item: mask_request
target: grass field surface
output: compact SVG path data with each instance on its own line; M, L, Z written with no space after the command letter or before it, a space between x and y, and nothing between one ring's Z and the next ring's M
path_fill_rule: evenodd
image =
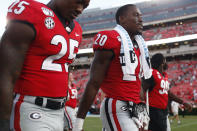
M197 116L185 116L185 118L182 118L182 116L180 116L181 124L177 124L176 120L175 122L174 120L171 124L171 131L197 131ZM85 131L101 131L102 127L102 125L101 121L99 117L88 117L85 119L84 130Z

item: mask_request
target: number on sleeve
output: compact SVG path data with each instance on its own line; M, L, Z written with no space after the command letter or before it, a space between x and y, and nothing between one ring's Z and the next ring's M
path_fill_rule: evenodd
M25 5L29 5L29 3L25 1L22 1L19 3L19 0L17 0L13 3L8 10L8 12L13 12L14 11L15 14L21 14L25 10ZM17 3L18 5L16 6ZM18 3L19 3L19 4ZM15 6L16 6L16 7Z
M8 8L8 12L12 12L12 8L20 1L18 0L17 0Z
M95 39L95 44L98 45L98 43L97 42L101 35L102 34L98 34L96 40Z
M104 45L107 40L107 36L105 35L98 34L96 40L95 39L95 44L98 45L99 43L100 46L104 46Z

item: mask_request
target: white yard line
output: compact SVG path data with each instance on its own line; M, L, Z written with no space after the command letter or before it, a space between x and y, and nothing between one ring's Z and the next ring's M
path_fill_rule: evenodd
M184 127L192 125L197 124L197 121L195 122L184 124L182 124L172 128L173 129Z

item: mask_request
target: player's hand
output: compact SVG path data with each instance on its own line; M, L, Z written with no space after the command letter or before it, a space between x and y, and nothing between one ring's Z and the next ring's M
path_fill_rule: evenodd
M143 128L139 128L139 131L150 131Z
M184 107L190 112L192 111L192 105L188 103L183 103Z
M138 118L134 117L132 117L133 120L138 128L142 128L143 126L143 125L139 120Z

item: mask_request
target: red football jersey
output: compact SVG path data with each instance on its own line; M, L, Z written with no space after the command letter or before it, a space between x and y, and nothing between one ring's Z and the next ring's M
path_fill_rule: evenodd
M76 55L78 48L80 42L81 44L82 34L82 30L79 24L74 20L74 28L71 33L67 33L63 25L55 13L49 8L45 5L41 3L31 0L20 0L13 3L8 9L7 19L10 21L15 20L13 21L18 21L29 24L35 30L36 34L35 38L31 44L26 54L26 56L20 76L15 85L14 91L23 95L39 96L56 97L62 97L66 96L67 92L68 84L68 64L72 63L72 61Z
M120 53L121 44L120 39L120 35L114 30L110 30L112 31L102 31L98 33L95 37L95 41L93 45L93 49L96 50L111 50L113 51L115 55L111 63L108 71L101 86L101 88L106 95L106 97L108 97L120 100L128 101L132 101L136 103L139 103L140 101L140 90L141 82L139 78L140 67L140 63L139 58L140 54L139 47L137 50L135 49L134 48L136 56L137 54L138 64L135 71L136 77L136 81L127 81L123 80L123 74L122 70L121 65L125 65L124 60L124 54L122 53Z
M155 69L153 69L152 74L154 78L155 84L155 85L152 91L149 92L149 105L153 107L155 107L161 109L165 109L167 108L168 100L169 83L167 73L166 74L165 72L163 77L162 74L158 71Z
M73 83L70 87L69 85L69 91L68 89L69 93L69 99L66 103L66 106L69 106L73 108L76 108L77 102L77 90L75 85Z

